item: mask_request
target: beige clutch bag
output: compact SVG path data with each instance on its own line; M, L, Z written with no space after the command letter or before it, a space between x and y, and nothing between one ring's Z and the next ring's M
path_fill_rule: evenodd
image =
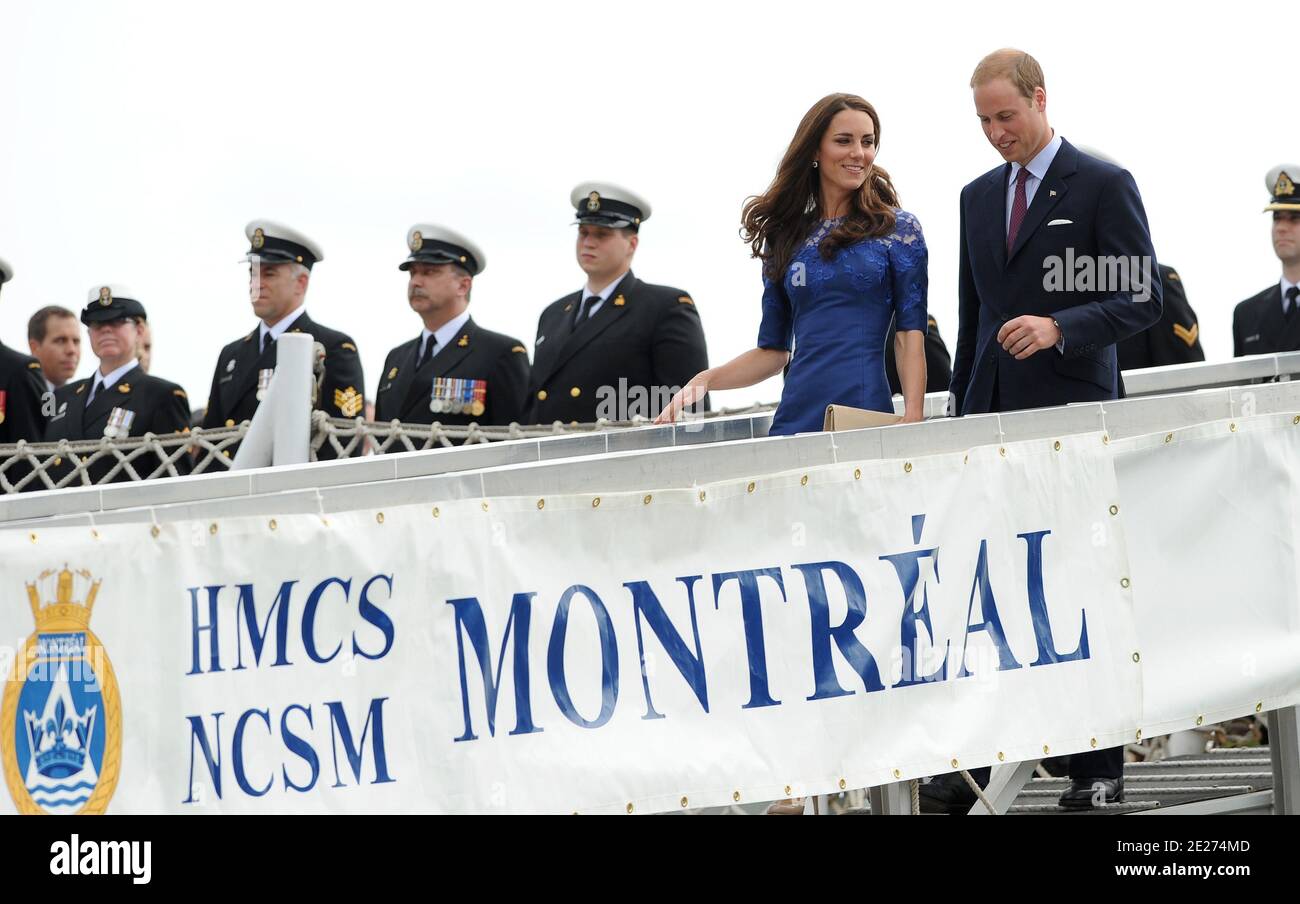
M899 423L902 419L901 415L832 404L827 407L823 430L828 431L839 431L891 425Z

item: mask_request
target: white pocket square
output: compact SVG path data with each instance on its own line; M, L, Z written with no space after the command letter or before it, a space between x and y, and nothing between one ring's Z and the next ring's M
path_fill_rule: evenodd
M1051 221L1047 224L1048 226L1069 225L1073 224L1073 221L1068 219L1057 219Z

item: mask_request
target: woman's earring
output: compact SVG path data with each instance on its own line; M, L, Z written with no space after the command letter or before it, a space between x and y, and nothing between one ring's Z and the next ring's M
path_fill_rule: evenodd
M818 168L818 163L815 159L812 163L813 168Z

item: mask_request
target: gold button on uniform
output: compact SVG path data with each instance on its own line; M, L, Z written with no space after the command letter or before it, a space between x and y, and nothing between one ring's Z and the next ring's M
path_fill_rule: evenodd
M537 392L537 397L539 401L544 401L547 397L547 393L544 389Z
M224 425L228 428L235 426L235 421L232 419L227 419Z
M579 387L572 387L570 391L570 396L576 398L581 395L581 391Z

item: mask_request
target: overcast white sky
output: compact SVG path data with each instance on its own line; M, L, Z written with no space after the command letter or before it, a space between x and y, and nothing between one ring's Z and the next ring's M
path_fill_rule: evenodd
M1296 67L1278 40L1295 29L1293 4L1238 2L1226 7L1102 2L1056 6L716 2L475 4L434 2L316 3L2 2L0 16L0 252L18 272L0 296L0 339L26 351L25 320L40 306L54 302L79 311L89 286L117 281L137 290L155 328L155 374L178 381L203 405L219 348L256 325L247 299L244 224L257 216L281 220L317 239L327 258L315 268L307 305L315 320L351 333L361 350L370 395L387 351L420 330L405 300L404 233L416 221L444 222L482 245L490 264L476 283L471 311L480 324L533 343L538 312L550 301L581 286L568 193L579 180L605 179L626 183L654 204L634 267L641 278L686 289L697 300L714 364L753 346L759 321L760 277L737 233L742 200L766 187L802 113L833 90L862 94L882 118L879 158L924 228L930 248L930 306L951 349L956 340L957 197L962 185L1001 162L980 131L966 83L983 53L1007 44L1031 51L1046 68L1050 121L1067 139L1104 150L1132 171L1143 194L1159 258L1182 273L1210 361L1231 357L1231 308L1281 275L1270 245L1264 173L1277 163L1300 160ZM725 406L778 398L779 381L720 395ZM86 342L80 377L95 366Z

